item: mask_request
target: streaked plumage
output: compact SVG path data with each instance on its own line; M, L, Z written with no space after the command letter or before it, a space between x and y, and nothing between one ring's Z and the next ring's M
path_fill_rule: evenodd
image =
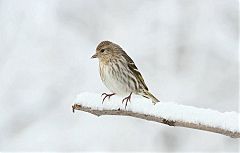
M126 106L128 101L130 101L131 95L131 93L138 94L136 95L141 95L147 98L150 98L154 104L160 101L152 95L148 90L148 87L147 87L141 74L136 66L133 61L122 48L118 45L109 41L103 41L97 46L96 50L96 54L91 57L94 58L98 58L99 60L99 66L100 74L102 81L110 91L118 95L125 96L129 96L122 100L126 100ZM106 97L110 98L113 94L109 95L105 93L105 98L102 100L104 101Z

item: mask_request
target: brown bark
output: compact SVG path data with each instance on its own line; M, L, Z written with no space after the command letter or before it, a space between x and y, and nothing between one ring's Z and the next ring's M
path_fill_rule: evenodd
M112 115L129 116L146 120L151 121L153 121L169 125L170 126L175 126L189 128L196 129L200 130L207 131L220 134L234 138L240 138L240 133L238 132L231 131L224 129L216 127L212 127L208 125L203 125L199 123L191 123L182 121L174 120L168 120L164 118L160 117L158 117L146 114L142 114L130 111L124 110L119 110L121 109L115 110L106 109L104 110L99 110L84 106L83 106L79 104L74 104L72 107L73 111L78 110L86 112L93 114L97 116L106 115Z

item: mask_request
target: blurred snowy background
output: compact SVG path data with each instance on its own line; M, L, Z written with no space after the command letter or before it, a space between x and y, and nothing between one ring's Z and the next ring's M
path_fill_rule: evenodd
M84 91L100 93L108 91L101 82L98 71L98 61L90 59L98 43L103 40L110 40L122 46L133 59L142 73L149 88L162 101L173 101L182 104L214 109L221 111L238 111L238 87L238 32L238 0L123 0L119 1L103 0L0 0L0 117L0 151L169 151L173 152L182 151L214 151L235 152L239 151L239 140L233 139L216 134L183 128L173 128L155 123L127 117L116 117L106 116L98 118L82 112L72 113L71 106L76 95Z

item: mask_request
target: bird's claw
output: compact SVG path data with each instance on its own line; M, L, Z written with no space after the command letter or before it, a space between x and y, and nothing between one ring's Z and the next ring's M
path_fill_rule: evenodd
M126 110L127 103L130 102L131 102L131 97L132 93L129 93L131 94L127 97L125 97L122 101L122 105L124 102L125 101L126 101L125 108Z
M115 95L115 93L110 94L104 93L101 95L101 97L105 95L105 96L102 101L102 105L104 101L108 96L108 98L109 100L111 96Z

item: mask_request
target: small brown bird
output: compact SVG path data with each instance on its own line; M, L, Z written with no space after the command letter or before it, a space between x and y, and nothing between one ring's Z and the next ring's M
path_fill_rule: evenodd
M125 100L126 101L125 108L126 108L128 102L130 102L131 97L132 93L139 95L141 95L147 98L150 98L155 105L156 103L160 101L152 95L148 90L148 87L147 87L141 74L136 66L133 61L122 48L118 45L109 41L103 41L97 46L96 50L96 54L95 54L90 58L98 58L99 60L99 64L100 76L102 81L105 85L112 93L112 94L103 93L104 97L102 102L102 104L107 97L109 98L115 94L123 96L128 96L122 100L122 104Z

